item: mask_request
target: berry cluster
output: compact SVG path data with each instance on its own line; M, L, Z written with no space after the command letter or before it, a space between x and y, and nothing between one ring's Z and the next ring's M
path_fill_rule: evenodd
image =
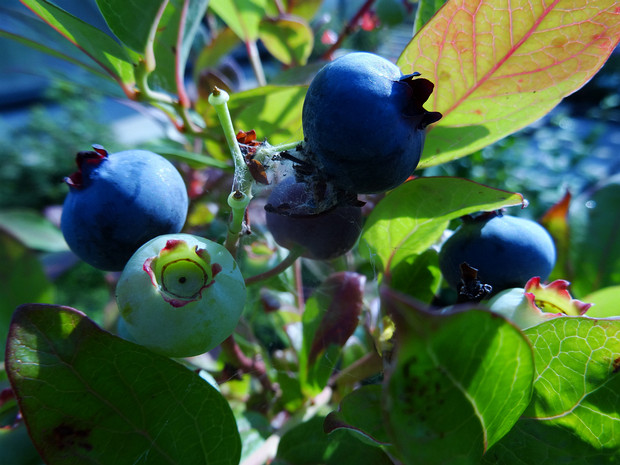
M440 119L442 114L427 111L422 107L433 91L433 84L416 73L404 76L398 67L386 59L370 53L358 52L345 55L324 66L311 82L303 105L302 120L305 140L294 156L283 154L295 163L297 183L287 182L277 186L268 201L267 224L277 242L288 249L296 245L304 247L307 257L326 259L341 255L354 245L361 230L361 212L357 194L379 193L391 190L406 181L418 165L424 143L426 127Z
M168 356L183 357L201 354L215 347L233 332L243 309L246 295L243 277L232 255L222 246L207 239L179 233L185 224L188 207L187 189L180 174L170 162L153 152L134 150L110 154L97 144L92 151L77 153L78 170L65 179L71 190L66 198L61 219L61 228L68 245L82 260L101 270L122 271L115 293L120 313L119 334Z

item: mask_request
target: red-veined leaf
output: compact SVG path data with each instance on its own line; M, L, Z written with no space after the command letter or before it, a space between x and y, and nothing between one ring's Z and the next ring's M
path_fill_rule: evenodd
M603 65L620 40L620 8L616 0L567 0L535 1L517 0L505 3L492 0L452 0L447 2L413 39L400 56L398 63L404 73L418 71L435 84L435 89L426 105L427 109L442 112L444 118L429 131L420 167L428 167L467 155L529 124L547 113L565 97L582 87Z

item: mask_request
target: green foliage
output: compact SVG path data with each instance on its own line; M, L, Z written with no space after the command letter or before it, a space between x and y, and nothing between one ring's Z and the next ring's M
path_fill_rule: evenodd
M393 314L398 328L397 363L387 371L383 405L387 413L387 431L400 455L408 464L420 460L427 464L444 463L452 457L459 463L479 463L483 453L509 431L519 418L529 403L534 375L534 361L531 348L523 334L506 321L489 312L473 309L442 315L435 315L416 309L414 304L388 291L384 296L388 311ZM506 366L507 358L517 362Z
M59 83L48 92L53 102L63 102L62 110L45 108L39 105L32 108L27 121L22 125L14 127L7 125L0 139L0 159L3 168L0 172L0 208L11 209L22 207L41 209L47 206L62 203L67 191L62 179L75 170L74 154L91 144L110 139L110 131L91 110L102 101L96 95L84 98L76 90Z
M380 271L398 267L401 261L425 251L439 239L451 220L467 214L483 211L490 211L509 206L520 205L524 202L520 195L486 187L463 179L423 177L415 179L398 187L384 198L368 218L360 241L368 247L370 256ZM393 220L400 217L399 221Z
M237 256L249 296L236 332L211 353L174 361L133 343L116 318L118 310L111 298L119 274L101 272L70 258L58 228L35 211L63 200L62 178L74 170L73 154L94 144L115 145L92 111L95 101L66 86L60 94L67 110L60 116L36 109L26 127L3 134L0 182L1 273L0 344L8 340L5 364L0 366L0 464L176 463L308 465L471 464L600 464L620 461L620 331L617 179L599 179L601 171L588 163L603 125L577 130L562 112L554 112L544 124L530 125L596 74L620 40L616 8L612 0L557 2L550 6L519 0L500 10L491 0L421 0L415 12L398 0L347 2L342 11L329 11L321 1L213 0L95 0L113 36L79 19L47 0L20 0L31 11L2 8L1 34L78 65L99 80L104 77L135 105L149 105L168 117L173 138L148 142L149 148L175 161L186 179L192 203L185 231L221 241ZM443 119L430 127L418 175L385 195L363 196L365 220L358 245L346 256L326 263L303 259L276 246L265 226L263 206L269 190L250 178L264 169L276 179L293 175L290 159L303 144L301 112L309 79L340 48L379 45L394 26L418 32L401 44L397 63L404 73L418 71L436 86L425 108L443 113ZM552 276L569 280L577 297L597 304L583 317L558 316L524 331L486 308L486 302L458 306L441 279L436 252L459 216L525 205L532 205L518 214L544 219L563 255ZM215 109L208 100L217 86L231 95ZM341 134L353 143L363 143L364 134ZM573 200L557 202L569 187ZM231 117L232 128L221 125L222 115Z
M7 365L14 390L22 400L20 407L23 414L30 417L30 433L47 463L74 463L76 456L86 460L110 463L131 457L132 462L146 458L150 461L178 463L178 451L182 449L184 459L194 463L208 463L237 464L240 453L240 441L232 411L223 397L211 386L196 374L179 364L101 330L81 313L66 307L29 305L19 307L14 316L7 351Z
M535 358L536 374L532 401L513 430L491 449L488 458L483 463L502 463L515 464L540 462L546 464L558 463L569 459L571 463L588 464L613 463L620 458L620 446L618 442L617 429L620 419L618 407L618 359L620 348L620 320L600 320L585 318L566 319L555 319L525 331L533 346Z
M573 263L578 264L572 279L576 294L581 296L599 289L616 284L620 281L620 245L614 236L620 220L620 214L616 207L620 194L620 184L612 178L602 182L582 194L582 198L577 198L573 204L569 224L572 230L573 247L571 251L573 255Z
M308 465L316 463L323 463L327 465L335 465L345 463L356 463L362 465L388 465L392 463L388 456L378 449L363 443L346 433L337 433L327 436L323 433L323 426L324 418L317 416L292 429L285 434L280 442L275 460L271 463L278 465L297 464Z
M13 310L23 302L47 302L53 295L54 289L45 275L41 264L34 253L3 231L0 235L0 325L0 347L4 347Z
M133 85L134 81L133 68L128 51L107 34L73 16L50 2L43 0L25 0L23 3L70 42L81 49L103 69L111 77L125 86Z

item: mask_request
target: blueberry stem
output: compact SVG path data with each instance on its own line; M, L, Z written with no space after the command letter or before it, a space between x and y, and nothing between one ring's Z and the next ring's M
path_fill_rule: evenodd
M237 244L239 236L242 230L245 219L245 211L251 199L251 195L247 195L239 191L234 191L229 196L227 202L232 210L231 220L229 221L228 228L228 232L224 246L228 249L234 257L236 254Z
M279 144L274 146L268 145L264 147L261 147L257 150L256 157L268 157L284 151L296 149L300 145L301 145L305 142L301 140L300 141L296 141L288 143Z
M217 114L233 159L235 171L231 193L228 199L228 203L232 210L232 216L229 223L228 232L225 245L232 255L236 256L237 243L244 224L246 209L252 197L252 184L253 180L248 168L236 137L236 134L227 104L229 98L229 94L223 90L215 88L208 98L210 104L214 106Z

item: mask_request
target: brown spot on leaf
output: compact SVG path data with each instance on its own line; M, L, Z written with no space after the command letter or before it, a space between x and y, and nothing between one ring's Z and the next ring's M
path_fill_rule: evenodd
M55 427L52 432L51 439L54 445L60 450L75 448L77 447L89 451L93 449L92 444L88 441L91 431L90 429L80 429L68 423L63 423Z

